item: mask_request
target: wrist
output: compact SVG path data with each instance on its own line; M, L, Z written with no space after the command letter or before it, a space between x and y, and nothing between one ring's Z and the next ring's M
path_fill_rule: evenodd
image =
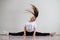
M33 35L35 35L34 33Z
M26 34L23 35L26 36Z

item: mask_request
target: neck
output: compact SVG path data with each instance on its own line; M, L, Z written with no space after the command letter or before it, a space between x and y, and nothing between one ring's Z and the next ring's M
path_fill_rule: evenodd
M35 22L33 21L28 21L31 22Z

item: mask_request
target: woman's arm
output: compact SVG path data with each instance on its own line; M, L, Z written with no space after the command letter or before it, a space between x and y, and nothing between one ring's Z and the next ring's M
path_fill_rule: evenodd
M36 32L36 28L34 26L34 31L33 36L35 36Z
M24 28L24 36L26 36L26 25Z

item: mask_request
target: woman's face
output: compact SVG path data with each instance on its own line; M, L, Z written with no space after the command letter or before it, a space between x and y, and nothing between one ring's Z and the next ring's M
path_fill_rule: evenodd
M36 20L37 19L33 16L34 17L31 17L30 21L32 21L32 22Z

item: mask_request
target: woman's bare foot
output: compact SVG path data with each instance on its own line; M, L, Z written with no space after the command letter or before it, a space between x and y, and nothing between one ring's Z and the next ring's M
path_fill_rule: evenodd
M51 38L52 37L57 33L53 32L55 33L50 33Z

